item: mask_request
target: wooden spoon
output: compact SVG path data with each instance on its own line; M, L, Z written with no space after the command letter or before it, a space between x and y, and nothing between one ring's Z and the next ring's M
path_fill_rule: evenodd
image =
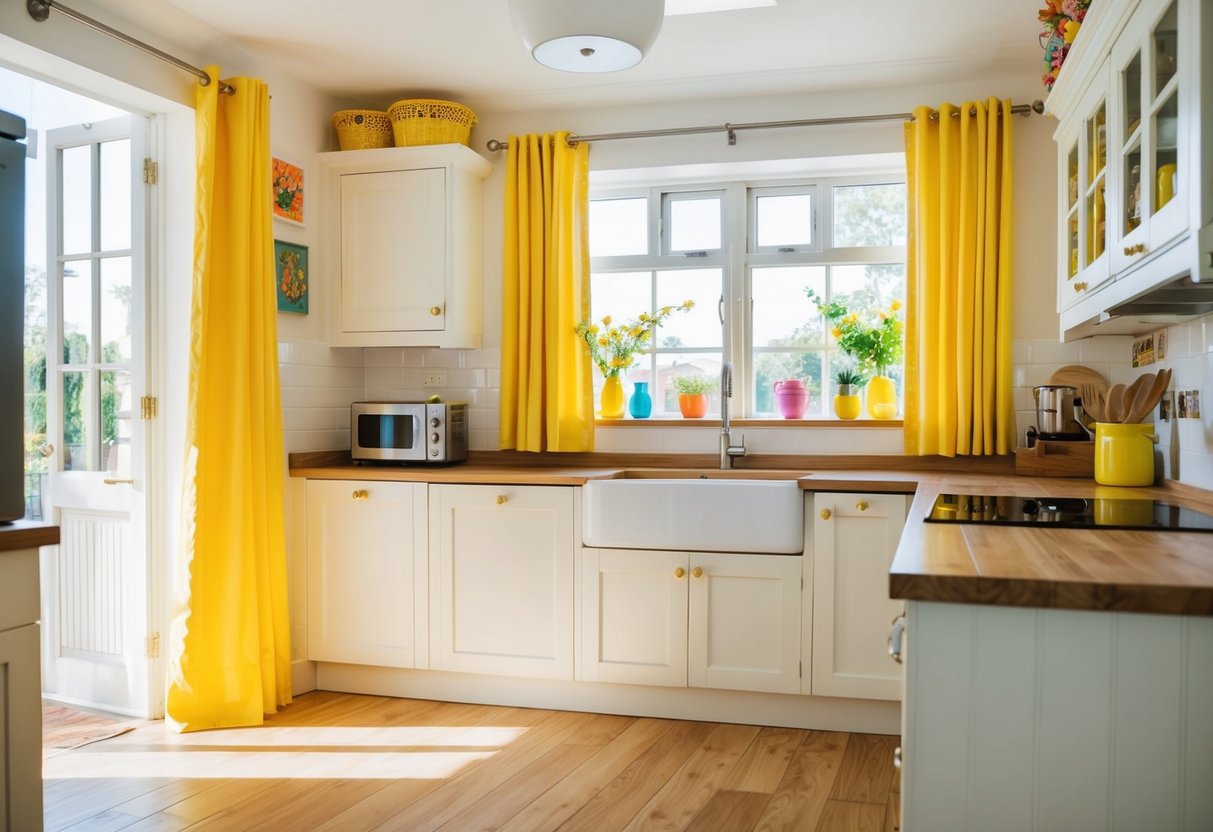
M1164 369L1157 374L1149 388L1144 395L1144 399L1140 407L1135 407L1133 412L1138 413L1138 418L1134 421L1139 421L1154 410L1169 387L1171 378L1171 369Z
M1126 414L1125 394L1127 389L1125 385L1119 383L1112 386L1108 391L1105 402L1105 411L1106 421L1110 423L1121 422Z
M1156 378L1155 373L1146 373L1135 379L1128 387L1125 394L1125 413L1123 419L1124 423L1138 423L1149 409L1148 400L1149 391Z
M1105 422L1104 401L1104 394L1091 383L1081 383L1079 389L1084 411L1096 422Z

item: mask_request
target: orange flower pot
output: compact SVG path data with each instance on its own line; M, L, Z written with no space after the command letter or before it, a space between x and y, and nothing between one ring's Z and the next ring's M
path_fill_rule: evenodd
M701 418L705 415L707 410L708 398L707 394L701 393L699 394L680 394L678 398L679 406L681 413L684 418Z

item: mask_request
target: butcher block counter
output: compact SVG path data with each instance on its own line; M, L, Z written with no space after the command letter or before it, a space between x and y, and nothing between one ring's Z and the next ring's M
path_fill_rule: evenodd
M714 455L659 455L585 454L568 457L569 464L551 464L557 457L484 453L463 464L441 467L354 465L341 453L292 454L291 476L307 478L528 485L580 485L594 478L681 477L796 479L805 491L915 493L905 529L890 570L890 596L898 599L1022 607L1144 612L1213 616L1213 533L1073 529L924 523L938 493L954 492L999 495L1153 499L1213 514L1213 493L1172 482L1145 488L1106 488L1086 479L1016 477L1008 461L963 461L898 457L766 457L743 460L742 467L727 471L716 470Z

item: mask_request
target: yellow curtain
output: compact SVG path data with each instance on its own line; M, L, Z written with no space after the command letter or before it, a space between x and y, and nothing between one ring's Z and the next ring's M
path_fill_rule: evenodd
M263 716L290 702L290 654L285 546L284 457L278 375L269 142L269 92L258 79L235 78L235 95L219 95L217 83L199 87L196 97L197 143L197 198L191 330L186 476L182 523L186 530L179 566L180 587L173 627L171 666L166 706L168 724L181 731L262 724ZM219 78L217 66L207 68L212 78Z
M506 171L503 282L502 366L499 447L528 451L592 451L595 427L590 356L574 330L579 321L588 317L588 147L584 142L570 148L567 132L545 135L510 136Z
M1016 433L1012 394L1011 335L1012 153L1011 101L991 100L939 107L937 118L928 107L919 107L905 127L908 204L906 366L904 434L906 453L917 455L984 455L1013 453Z

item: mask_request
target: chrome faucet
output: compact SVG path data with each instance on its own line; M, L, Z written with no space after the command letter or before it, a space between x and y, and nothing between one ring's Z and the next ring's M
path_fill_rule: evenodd
M729 408L729 403L732 393L733 380L731 363L726 362L722 365L720 391L721 395L721 409L720 466L721 470L734 468L734 458L746 456L743 436L739 436L738 445L732 445Z

